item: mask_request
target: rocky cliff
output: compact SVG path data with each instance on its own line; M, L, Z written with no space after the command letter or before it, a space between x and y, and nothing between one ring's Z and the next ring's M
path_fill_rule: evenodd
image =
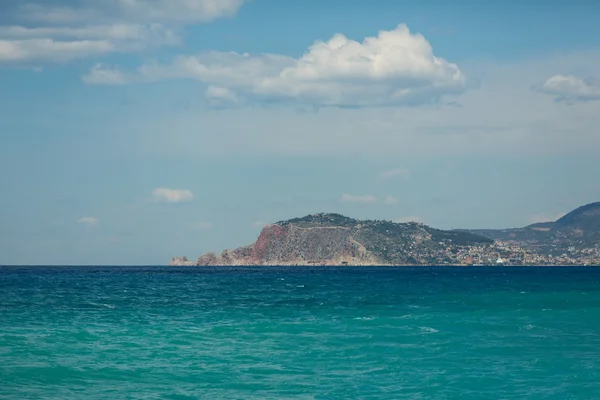
M196 262L189 262L186 258L178 257L172 259L170 265L196 265L200 266L217 265L410 265L452 263L452 255L460 248L491 245L493 240L470 233L438 230L419 223L394 223L386 221L362 221L335 214L313 214L305 217L282 221L264 227L255 243L251 245L224 251L219 255L212 253L203 254Z

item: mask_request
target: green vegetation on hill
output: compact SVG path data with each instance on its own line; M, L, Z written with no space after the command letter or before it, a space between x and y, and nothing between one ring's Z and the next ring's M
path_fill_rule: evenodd
M304 226L308 227L313 226L327 226L350 227L354 226L360 221L335 213L320 213L316 214L312 214L302 217L277 222L278 225L285 226L292 224L299 226Z
M556 226L573 228L577 229L581 229L590 233L596 233L600 232L600 202L596 202L578 208L564 216L555 222Z
M494 243L491 239L467 232L445 231L429 227L423 224L413 222L405 223L398 223L382 220L358 220L338 214L320 213L278 222L277 225L284 227L294 226L301 229L314 228L332 228L344 230L334 234L331 230L312 231L303 235L303 239L299 240L296 232L296 245L286 245L286 248L303 248L298 252L302 254L310 251L314 253L323 254L324 249L339 249L332 252L342 253L350 239L364 247L368 251L383 262L393 264L410 264L452 262L447 254L456 254L458 247L471 246L485 246ZM333 240L334 236L339 239Z
M358 220L334 213L319 213L277 222L281 226L295 225L301 227L313 227L324 226L348 228L355 228L359 227L364 230L372 230L376 233L391 237L403 237L409 232L416 232L421 231L430 234L432 240L442 242L452 243L459 246L463 246L494 243L492 239L464 231L446 231L437 229L415 222L399 223L383 220Z

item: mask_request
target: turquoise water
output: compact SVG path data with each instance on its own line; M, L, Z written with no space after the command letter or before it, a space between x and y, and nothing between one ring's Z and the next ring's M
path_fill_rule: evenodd
M600 399L600 268L261 268L0 267L0 398L7 399Z

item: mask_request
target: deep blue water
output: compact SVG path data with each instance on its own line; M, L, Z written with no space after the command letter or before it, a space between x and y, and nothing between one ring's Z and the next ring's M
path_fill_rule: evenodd
M591 399L600 399L600 268L449 268L363 268L263 267L245 268L135 267L0 267L0 399Z

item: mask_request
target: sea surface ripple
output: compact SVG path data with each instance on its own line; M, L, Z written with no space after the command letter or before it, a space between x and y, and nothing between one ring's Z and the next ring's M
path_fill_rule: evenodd
M0 267L0 399L562 399L600 399L600 268L480 268L218 267Z

